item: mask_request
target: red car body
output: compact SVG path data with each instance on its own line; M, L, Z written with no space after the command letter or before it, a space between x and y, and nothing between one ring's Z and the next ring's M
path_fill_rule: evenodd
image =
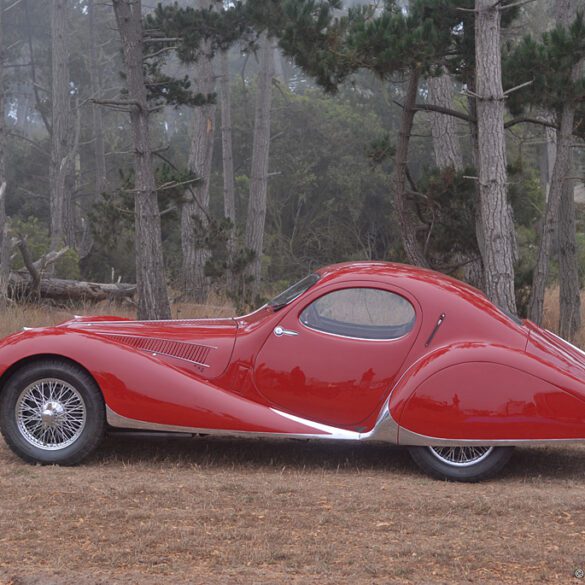
M32 329L13 334L0 343L0 382L23 363L53 355L80 365L92 376L104 396L108 426L118 428L215 434L244 434L333 439L381 440L403 445L514 445L532 442L585 439L585 354L568 343L527 321L513 319L498 309L480 292L448 276L404 265L375 262L337 264L318 271L319 281L279 310L268 305L239 318L137 322L118 318L80 317L54 327ZM328 333L308 327L300 319L301 313L318 299L333 291L356 288L388 291L408 301L415 313L410 330L396 339L363 339Z

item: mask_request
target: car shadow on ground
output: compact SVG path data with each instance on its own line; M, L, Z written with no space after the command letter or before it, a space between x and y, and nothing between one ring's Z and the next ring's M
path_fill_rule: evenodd
M131 464L167 464L177 466L195 466L217 468L261 469L266 468L306 471L321 469L330 470L344 470L377 471L401 474L409 474L417 470L408 453L408 449L380 443L333 442L328 441L227 438L214 437L174 438L150 437L127 435L108 436L90 462L105 465L121 462ZM508 478L530 480L534 479L585 480L585 445L573 444L561 444L550 446L516 447L513 457L501 475Z

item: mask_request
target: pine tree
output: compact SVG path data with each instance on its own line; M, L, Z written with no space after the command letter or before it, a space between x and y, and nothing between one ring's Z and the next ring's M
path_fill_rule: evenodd
M585 93L585 78L582 67L585 56L585 21L582 14L578 14L570 26L559 24L552 30L545 33L537 40L530 36L525 37L507 56L505 70L509 83L517 86L525 84L523 88L509 97L508 106L513 113L522 113L530 106L544 107L554 113L558 122L557 150L540 241L537 263L534 273L532 291L529 308L529 317L537 323L542 323L545 289L547 284L552 246L562 208L561 204L570 166L572 141L576 128L576 119L581 101ZM570 337L576 331L580 316L578 287L573 286L565 305L569 310L565 310L562 320L564 334ZM564 230L574 228L565 222ZM575 274L575 267L568 269Z

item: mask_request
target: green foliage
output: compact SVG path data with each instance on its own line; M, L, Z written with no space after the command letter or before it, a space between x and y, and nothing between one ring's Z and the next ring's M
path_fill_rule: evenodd
M30 216L24 219L13 218L11 225L11 231L18 238L26 240L33 261L47 253L49 249L50 241L47 227L41 223L38 217ZM24 268L24 264L21 254L17 253L12 260L12 268L19 270Z
M565 103L582 99L585 94L585 76L573 80L572 75L574 68L585 56L585 20L581 12L569 28L558 25L550 31L544 33L539 40L530 35L524 37L518 45L508 47L503 63L504 84L509 87L516 87L524 83L530 84L510 94L506 102L512 114L521 114L528 106L536 106L559 112Z
M38 218L32 216L26 219L15 218L11 223L11 231L17 237L25 240L31 255L33 262L37 260L49 252L50 246L50 240L47 228L40 222ZM55 270L54 275L59 278L78 280L80 279L79 257L76 251L69 249L55 262ZM11 263L12 269L18 270L25 269L24 264L21 254L16 254Z
M527 227L533 227L542 217L545 206L545 197L538 178L534 171L524 172L519 166L509 165L508 168L509 184L508 197L514 213L514 220L516 225Z
M451 168L443 170L434 169L425 174L419 182L420 193L415 195L415 203L423 223L428 226L427 245L427 253L429 257L437 259L442 264L444 259L458 254L468 256L475 256L479 254L475 232L476 213L475 196L476 185L472 179L466 178L474 174L474 169L469 168L460 173L456 172Z
M55 262L55 276L62 278L74 280L79 280L81 277L79 254L73 249L69 249Z
M373 140L368 147L367 151L367 155L371 160L373 164L380 164L385 162L393 156L395 152L395 149L391 135L388 133L385 134Z

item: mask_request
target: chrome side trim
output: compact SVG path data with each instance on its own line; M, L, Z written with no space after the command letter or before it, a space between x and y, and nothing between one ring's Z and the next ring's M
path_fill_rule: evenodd
M358 432L338 428L301 418L291 414L282 412L272 408L271 411L283 417L303 425L322 431L326 435L316 435L319 437L339 440L343 439L348 440L363 440L364 435Z
M405 446L504 446L543 445L552 444L575 443L585 441L585 438L557 439L512 439L490 440L466 439L447 439L422 435L401 427L399 434L399 444Z
M223 429L216 429L188 427L155 423L128 418L118 414L106 405L106 415L108 424L112 427L117 428L134 429L146 431L161 431L178 433L203 434L218 436L231 436L272 438L292 438L336 440L358 440L362 437L360 433L323 425L309 421L271 409L275 413L315 429L325 431L321 433L288 433L254 432Z
M316 430L322 433L286 433L254 432L223 429L216 429L188 427L155 423L128 418L120 415L113 411L110 407L106 406L107 422L111 427L144 431L155 431L179 434L203 434L217 436L235 436L250 438L294 438L324 440L378 441L405 446L512 446L558 444L584 442L585 438L559 439L514 439L492 440L460 439L447 439L422 435L404 428L400 428L385 405L373 429L366 433L362 433L334 427L312 421L273 409L272 412Z
M202 368L207 368L211 367L210 365L180 357L167 353L159 351L153 352L138 348L134 348L141 352L147 353L155 357L159 355L186 362Z

